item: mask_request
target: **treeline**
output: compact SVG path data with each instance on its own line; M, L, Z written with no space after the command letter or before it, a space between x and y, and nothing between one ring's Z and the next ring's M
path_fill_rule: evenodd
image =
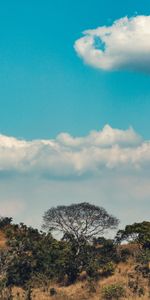
M6 240L6 247L0 250L0 290L14 286L19 286L26 289L35 285L48 285L48 281L53 281L63 285L68 285L73 283L77 280L82 280L85 278L89 280L97 280L100 278L107 277L113 274L118 263L127 261L129 257L132 257L136 263L136 268L143 276L148 278L149 274L150 250L150 222L135 223L131 225L126 226L124 230L119 230L114 239L108 239L102 235L108 230L116 228L119 223L118 219L107 213L105 209L86 203L69 205L52 208L45 213L43 219L43 231L39 231L22 223L18 224L13 224L12 218L0 218L0 230L5 234ZM121 244L124 241L129 242L122 247ZM60 234L56 240L56 232Z

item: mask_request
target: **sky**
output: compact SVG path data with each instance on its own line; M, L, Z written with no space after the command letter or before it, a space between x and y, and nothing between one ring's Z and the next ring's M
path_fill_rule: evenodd
M150 88L150 3L146 0L141 1L127 0L122 5L121 1L78 0L34 1L9 1L0 2L0 191L0 215L11 215L16 222L23 221L30 225L40 227L43 212L53 206L86 201L104 207L122 221L120 226L137 221L141 221L149 218L150 202L149 172L150 160Z

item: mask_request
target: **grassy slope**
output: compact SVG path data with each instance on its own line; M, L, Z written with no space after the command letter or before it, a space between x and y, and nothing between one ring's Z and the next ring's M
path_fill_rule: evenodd
M139 300L141 299L146 300L150 299L149 294L150 296L150 288L148 288L148 281L141 276L138 278L139 286L144 288L146 294L142 297L134 296L131 291L128 287L128 282L129 278L128 274L132 274L134 281L137 277L137 275L134 270L134 263L131 259L127 262L118 264L114 275L107 278L102 279L93 285L97 291L95 293L91 292L92 284L90 288L90 283L86 280L81 282L80 281L70 286L66 287L61 287L55 284L50 284L49 289L53 287L57 290L57 296L49 296L49 292L46 291L45 288L37 289L32 290L32 299L39 300L96 300L100 300L102 299L101 295L101 291L103 286L115 283L122 283L126 290L126 299L134 299ZM25 293L22 289L15 287L13 290L14 300L21 300L25 299ZM6 249L6 239L4 233L0 230L0 249Z
M36 300L71 300L100 300L102 299L101 294L101 290L103 286L115 283L122 283L124 286L126 290L126 297L121 299L134 299L139 300L141 299L146 300L150 299L149 296L148 281L141 276L138 277L139 286L144 288L145 292L145 295L141 297L136 296L136 298L131 291L128 286L128 275L129 273L133 275L135 280L137 276L134 270L134 265L132 260L131 260L126 263L120 263L117 267L114 275L107 278L102 279L96 283L94 285L96 289L96 292L90 292L90 284L86 280L82 282L78 282L70 286L66 287L62 287L58 286L55 284L51 284L49 288L53 287L57 290L57 294L56 296L52 296L50 297L48 292L44 291L42 290L44 289L34 289L32 293L32 298ZM20 296L19 300L24 299L24 298L23 294L21 297L22 292L23 291L16 288L14 288L14 299L18 299L15 295L19 290L21 298Z
M0 233L0 249L5 249L6 247L6 240L5 235L1 230Z

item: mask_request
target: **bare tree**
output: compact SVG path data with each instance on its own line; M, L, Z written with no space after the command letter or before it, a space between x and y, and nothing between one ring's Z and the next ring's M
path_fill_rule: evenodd
M117 218L111 215L102 207L100 207L84 202L85 203L74 204L67 206L58 206L55 208L53 207L46 211L43 217L43 228L51 231L52 232L58 232L64 235L68 235L72 236L78 243L82 240L90 241L95 237L102 235L107 229L115 229L120 221Z

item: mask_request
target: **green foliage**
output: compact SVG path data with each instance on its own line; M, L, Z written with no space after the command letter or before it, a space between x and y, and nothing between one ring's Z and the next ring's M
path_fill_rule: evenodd
M127 225L125 228L125 230L119 230L116 236L116 242L119 243L120 243L125 240L128 241L135 243L138 247L138 251L136 254L136 259L139 264L137 265L135 269L143 274L143 276L149 276L149 272L150 252L150 222L146 221L145 221L141 223L135 223L131 225Z
M0 275L1 273L0 290L1 293L9 293L11 298L11 287L15 285L23 287L26 291L29 300L31 292L27 287L33 287L34 283L38 287L44 284L45 291L49 291L48 281L53 281L61 283L63 285L68 285L74 283L83 273L88 281L95 282L102 276L109 276L114 274L116 264L122 259L124 262L130 254L128 249L122 249L120 253L117 248L117 244L113 240L102 237L95 237L93 241L83 234L85 223L81 219L81 211L79 214L79 207L73 206L73 209L77 208L76 217L79 217L78 222L76 224L78 230L78 224L82 225L77 237L73 232L64 232L63 238L59 241L54 238L50 232L46 233L20 223L19 225L12 224L12 218L1 219L1 225L6 236L7 240L7 245L6 249L0 251ZM138 259L137 272L141 271L144 276L148 276L149 269L150 251L148 247L149 239L148 222L144 222L139 225L127 226L125 230L117 235L121 240L128 236L133 239L133 232L137 242L139 240L141 250ZM82 215L87 217L89 212L91 212L91 207L87 204L83 206L89 211ZM108 290L114 292L119 293L119 287L109 287ZM106 212L98 208L98 213L102 212L105 216L109 217ZM92 206L92 210L94 210L94 219L95 217L95 206ZM91 215L88 217L91 219ZM69 214L70 217L70 209Z
M125 290L123 285L119 283L115 283L117 284L106 285L108 286L103 287L102 291L102 295L103 299L110 300L115 299L113 300L118 300L125 296Z
M110 276L114 274L116 263L118 263L120 261L120 257L118 255L117 248L113 240L102 238L101 237L99 238L94 240L94 242L95 250L94 250L96 257L98 266L99 272L101 276Z
M125 228L125 230L119 230L116 236L116 242L120 243L121 242L125 240L127 241L131 241L136 243L142 247L144 249L150 249L150 222L145 221L141 223L135 223L131 225L127 225Z
M141 272L144 278L145 277L150 278L150 249L143 249L139 254L137 258L137 261L138 263L135 269L137 270L135 271Z
M144 296L145 292L144 288L142 287L140 287L138 291L138 296L140 297Z
M105 264L102 268L102 275L106 277L109 276L113 275L115 271L115 266L113 262L109 262Z
M131 255L131 251L127 248L123 248L122 250L121 248L120 255L120 259L122 262L126 262Z
M120 261L119 260L118 251L117 253L117 248L113 240L109 239L105 239L104 237L101 237L97 239L94 239L93 244L94 242L95 251L97 254L99 258L99 264L102 265L103 265L111 261L116 262Z
M49 278L53 278L59 276L62 254L65 247L63 242L59 242L52 238L51 234L40 233L35 229L26 227L24 224L21 224L17 227L12 227L7 233L9 238L8 242L9 250L7 253L4 263L4 269L6 274L7 280L7 285L18 285L23 286L31 279L34 274L38 273L45 274Z
M12 218L10 217L11 218L7 217L0 217L0 229L3 229L10 225L12 222Z
M87 286L89 293L96 293L96 285L94 280L93 282L93 278L88 278Z
M141 252L140 253L138 257L138 261L143 265L148 266L148 265L150 261L150 249L145 249Z

